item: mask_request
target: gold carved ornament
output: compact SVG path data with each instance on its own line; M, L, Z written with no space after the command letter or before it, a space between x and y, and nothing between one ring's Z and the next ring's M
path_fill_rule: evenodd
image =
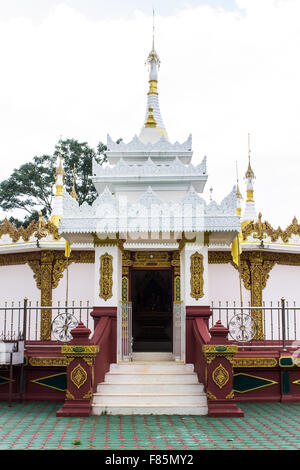
M216 367L212 373L212 379L214 382L220 389L224 387L229 380L229 374L222 364L218 364L220 365Z
M279 364L278 363L276 358L250 358L240 357L237 357L233 358L233 367L237 368L241 368L245 367L250 368L263 367L275 367Z
M100 282L99 280L100 287L100 291L99 296L105 300L105 301L112 297L112 292L113 280L112 276L113 272L113 257L107 253L106 253L100 257Z
M226 345L228 346L220 345L212 345L206 344L208 345L203 345L202 349L206 359L207 364L211 364L216 357L225 357L232 365L233 363L234 357L238 350L238 349L237 345Z
M250 235L254 234L254 238L260 239L265 238L263 235L269 236L272 242L276 242L280 238L285 243L287 243L292 235L300 235L300 226L297 221L296 217L294 217L291 224L283 231L280 226L276 229L273 228L270 223L266 221L262 222L262 215L263 214L259 213L257 221L251 221L242 228L243 241L247 239Z
M169 252L163 251L152 251L146 252L134 252L132 259L132 267L166 267L170 268L172 260Z
M202 297L203 297L204 293L203 288L204 283L203 276L204 269L203 262L203 256L197 252L192 255L191 254L190 276L191 274L190 281L191 291L190 295L197 300Z
M83 367L79 364L77 366L76 365L72 371L71 370L70 378L72 382L78 389L82 387L87 380L87 373Z
M37 239L42 238L48 234L52 235L53 240L58 240L61 238L58 232L58 228L50 221L46 222L40 218L39 221L33 221L25 228L22 226L19 228L14 227L8 220L6 217L3 222L0 226L0 238L7 233L15 244L22 238L24 242L28 242L31 236L35 235Z

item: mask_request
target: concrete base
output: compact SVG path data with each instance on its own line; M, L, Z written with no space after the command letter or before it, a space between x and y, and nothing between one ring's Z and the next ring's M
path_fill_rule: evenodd
M244 413L238 406L233 403L223 402L225 403L209 403L208 406L208 416L213 417L243 417Z

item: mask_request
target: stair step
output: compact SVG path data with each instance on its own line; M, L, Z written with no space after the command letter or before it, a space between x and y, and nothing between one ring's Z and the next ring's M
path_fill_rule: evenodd
M116 404L112 406L92 405L92 415L100 415L104 414L111 415L207 415L208 411L207 405L200 406L198 405L176 406L178 405L170 406L141 406L135 405L133 406L119 405Z
M157 361L170 361L174 360L173 354L172 353L160 352L155 353L151 352L141 352L139 353L133 353L132 357L134 362L135 361L152 361L150 362Z
M117 404L146 406L177 405L202 405L206 404L206 395L197 393L188 395L171 393L164 394L160 393L156 394L148 394L144 393L138 394L109 394L95 393L93 396L93 404L106 405L113 405Z
M170 360L168 356L164 356L167 360L163 360L161 354L154 357L152 352L147 356L141 352L138 360L134 362L111 364L110 369L105 375L104 382L97 384L97 392L93 394L92 409L92 414L97 415L103 414L122 415L140 414L206 415L208 411L207 406L207 399L203 385L198 382L198 377L194 370L193 364L178 363ZM153 360L147 361L147 357Z
M111 393L119 393L121 390L124 394L129 393L157 393L158 385L151 383L124 383L120 384L116 383L110 383L104 382L97 385L97 392L106 394ZM188 394L192 392L202 393L204 388L203 385L195 382L186 382L177 384L167 383L159 383L159 393L165 393L171 390L179 394L183 393Z
M198 383L198 379L196 373L185 373L177 374L173 373L167 374L163 374L146 373L142 374L134 372L124 374L120 373L116 373L108 372L105 377L105 383L126 384L131 384L135 383L137 384L146 383L163 384L170 383L174 384L183 383Z
M158 374L163 373L161 374L167 373L194 372L194 368L193 364L182 364L173 362L151 362L140 361L136 362L122 363L115 364L111 364L110 368L110 372L120 372L124 373L128 372L132 373L137 372L141 373L145 373L153 371Z

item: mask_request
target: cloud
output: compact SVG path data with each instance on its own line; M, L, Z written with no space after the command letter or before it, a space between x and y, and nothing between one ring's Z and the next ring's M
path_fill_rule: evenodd
M247 134L251 133L252 165L256 175L255 194L257 208L270 223L285 227L296 214L300 221L299 148L300 66L297 60L300 42L298 19L300 15L300 3L296 0L237 0L238 9L229 11L208 6L186 7L169 16L156 16L156 46L161 59L159 79L160 107L170 139L182 141L192 132L195 163L207 154L209 178L206 193L213 187L213 195L218 201L228 194L235 182L235 168L238 161L241 189L245 191L242 178L247 166ZM151 45L152 16L136 9L133 17L91 20L80 11L62 2L38 23L26 18L0 19L0 57L2 68L0 79L0 157L2 178L7 177L13 169L38 154L51 153L60 136L86 141L94 147L100 139L105 141L107 132L114 138L129 140L140 131L145 113L148 73L144 64Z

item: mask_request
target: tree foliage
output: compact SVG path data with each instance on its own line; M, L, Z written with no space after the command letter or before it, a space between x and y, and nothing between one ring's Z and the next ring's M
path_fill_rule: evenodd
M3 211L7 212L16 211L22 214L20 218L12 216L8 220L17 227L21 225L26 226L33 220L38 220L38 211L41 211L44 217L49 218L51 213L52 203L54 193L53 189L55 182L55 177L59 153L62 157L65 174L65 186L67 191L71 192L73 184L73 171L75 167L75 186L79 204L81 204L85 201L90 204L93 202L97 195L91 179L93 157L100 165L107 160L106 153L107 147L100 141L96 151L88 146L87 142L79 142L74 139L61 140L56 146L53 155L49 155L35 156L32 161L24 164L13 171L9 178L0 183L0 206Z

